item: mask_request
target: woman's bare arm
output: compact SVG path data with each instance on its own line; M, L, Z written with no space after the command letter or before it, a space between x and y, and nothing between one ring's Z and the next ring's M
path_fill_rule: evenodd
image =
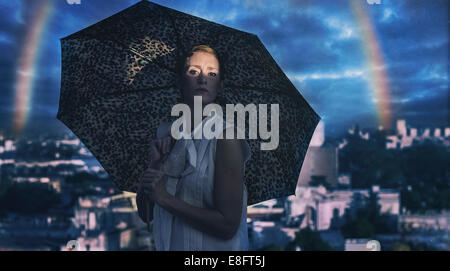
M244 160L241 140L237 139L217 139L216 154L214 184L214 208L207 209L194 206L167 193L159 200L158 204L196 229L224 240L232 238L236 233L240 223L240 219L242 212L243 184L244 176Z

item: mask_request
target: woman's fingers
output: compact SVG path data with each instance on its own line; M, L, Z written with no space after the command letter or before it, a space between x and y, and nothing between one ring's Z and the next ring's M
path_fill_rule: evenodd
M148 168L144 173L142 177L142 181L152 181L161 179L164 176L164 172L152 169L153 168Z
M153 141L152 148L154 152L155 150L157 154L159 154L160 158L165 152L165 141L162 139L156 139Z
M158 147L156 142L153 142L151 145L150 150L151 158L153 161L157 161L160 160L161 156L161 154Z
M165 186L163 182L164 172L157 170L153 169L151 167L146 170L141 178L139 186L139 190L149 197L149 199L154 200L155 200L158 193L161 193L162 189Z
M162 141L162 153L164 154L168 153L168 145L167 138L164 138Z
M161 153L163 153L164 147L164 139L158 139L158 146Z
M171 144L172 138L171 136L167 136L167 137L159 139L160 149L163 153L167 153L170 152L171 148Z
M158 138L152 141L151 147L152 151L158 153L160 158L161 157L165 154L166 154L170 153L171 149L173 146L175 142L171 136L168 136L164 138Z
M157 183L158 181L158 179L154 179L149 178L145 179L142 181L142 185L145 186L150 184Z
M165 154L169 154L171 150L172 146L172 138L173 137L169 136L163 139L163 153Z
M155 182L161 179L163 177L161 176L145 176L143 177L141 182L144 183L148 183Z
M149 168L153 168L160 169L165 161L166 161L175 142L175 140L170 136L166 136L168 137L154 139L151 144L150 153L151 163L149 164Z
M142 187L144 192L146 190L152 191L153 189L154 191L155 185L154 181L153 183L144 183Z
M155 140L154 138L154 143L159 149L161 144L161 139L160 138L156 138Z
M164 172L159 170L154 169L150 167L144 172L143 176L144 174L144 176L149 175L164 175Z

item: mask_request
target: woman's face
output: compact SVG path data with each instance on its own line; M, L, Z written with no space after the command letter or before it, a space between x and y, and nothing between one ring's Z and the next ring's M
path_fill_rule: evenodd
M189 104L193 104L194 96L202 96L202 103L205 105L211 103L216 99L217 95L223 88L223 82L220 78L219 72L219 63L216 57L212 54L200 51L196 51L192 56L187 58L185 65L184 72L177 82L177 85L182 91L185 103Z

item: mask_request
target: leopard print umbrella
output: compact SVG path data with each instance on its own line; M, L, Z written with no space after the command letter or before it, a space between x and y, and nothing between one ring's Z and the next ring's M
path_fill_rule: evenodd
M160 122L172 120L170 114L172 106L180 101L180 94L174 83L176 78L176 63L179 56L195 45L206 44L217 50L225 63L225 90L220 98L224 103L239 104L279 104L279 147L270 151L260 151L260 139L247 140L251 148L251 159L247 162L245 180L248 190L248 205L271 199L294 194L299 174L311 137L320 118L300 94L274 60L256 35L231 28L146 1L142 1L87 28L61 39L62 59L62 72L60 102L57 116L84 144L98 160L118 188L125 191L136 192L139 179L149 163L149 148L151 140L156 137L156 129ZM270 113L268 123L270 130Z

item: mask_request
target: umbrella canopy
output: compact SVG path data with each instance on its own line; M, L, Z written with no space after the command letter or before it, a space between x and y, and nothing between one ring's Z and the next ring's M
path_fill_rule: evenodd
M57 116L84 144L93 154L120 190L136 192L139 179L149 164L149 146L161 121L172 121L170 114L172 106L180 101L180 92L175 85L177 59L195 45L206 44L217 50L225 62L225 88L221 98L225 103L238 104L279 104L279 147L270 151L260 151L260 139L247 140L251 148L251 159L247 162L245 180L248 190L248 205L270 199L294 194L301 167L314 130L320 119L279 67L256 35L231 28L146 1L142 1L87 28L61 39L62 59L62 72L60 102ZM270 130L270 113L267 121ZM246 128L248 136L248 122Z

